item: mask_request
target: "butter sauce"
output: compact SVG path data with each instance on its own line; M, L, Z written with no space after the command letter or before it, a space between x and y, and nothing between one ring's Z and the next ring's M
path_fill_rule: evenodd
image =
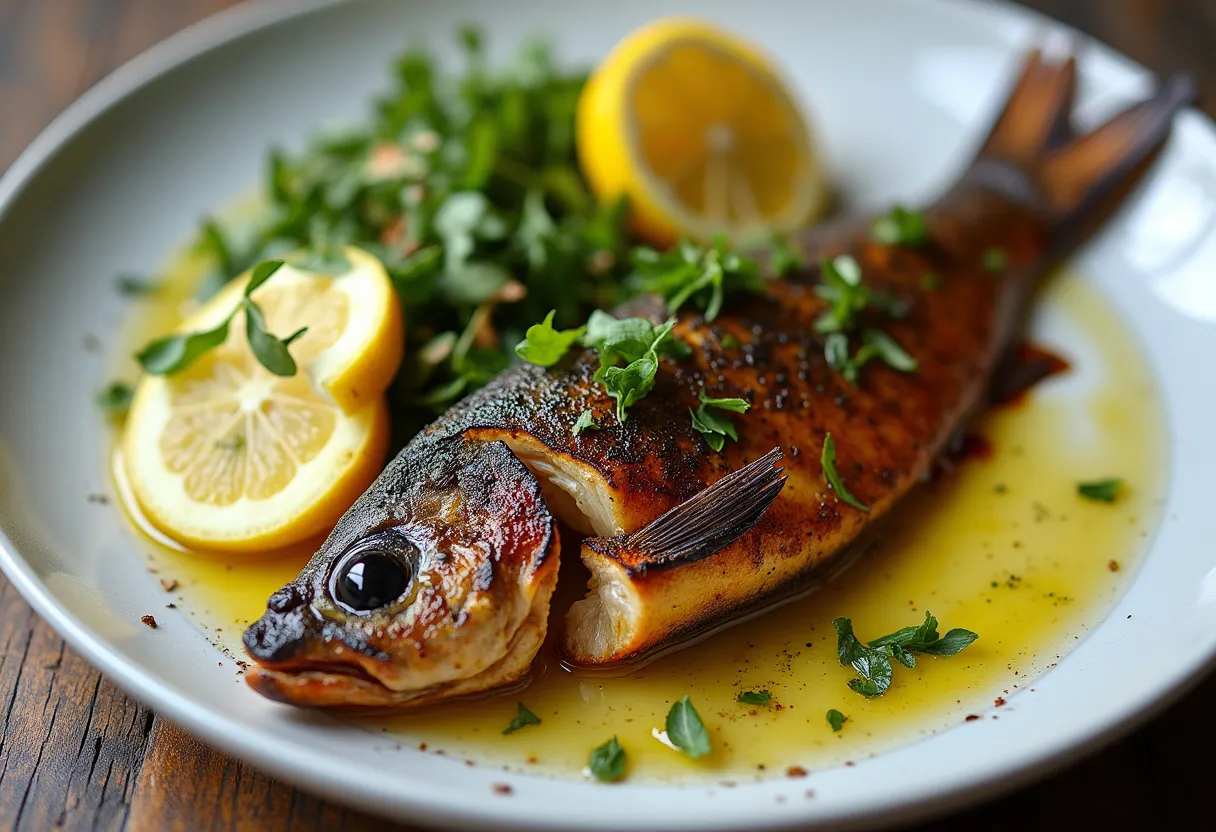
M354 727L389 734L400 743L483 763L562 777L581 777L590 750L615 735L626 749L630 780L733 781L766 776L788 776L858 760L978 718L996 718L1033 690L1034 681L1102 620L1135 571L1158 521L1165 485L1163 420L1156 386L1132 336L1097 292L1068 274L1050 283L1039 304L1054 346L1073 364L1073 372L1051 379L1012 406L989 411L973 428L984 440L984 457L967 459L911 497L859 547L863 551L811 595L622 676L583 675L565 671L547 651L538 659L531 685L521 691L394 716L345 717ZM241 630L260 615L269 594L293 577L312 551L312 545L255 562L184 552L142 520L125 484L116 452L115 483L156 576L172 601L227 654L239 660ZM952 659L921 658L914 670L896 665L894 682L885 696L868 701L845 687L853 672L838 665L832 618L850 616L860 637L867 640L923 620L926 609L940 619L940 632L960 626L979 632L979 641ZM661 743L659 736L671 703L689 693L712 737L713 753L694 762ZM130 344L173 326L198 275L188 260L132 323ZM1077 482L1118 475L1129 483L1114 505L1091 502L1076 495ZM504 736L519 700L542 722ZM774 694L768 707L738 704L739 692L764 689ZM824 714L834 707L847 717L842 730L833 733Z

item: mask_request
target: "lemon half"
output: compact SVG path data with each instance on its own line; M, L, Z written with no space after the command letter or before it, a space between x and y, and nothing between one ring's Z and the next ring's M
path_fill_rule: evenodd
M165 377L145 375L137 387L123 436L123 458L132 491L149 520L168 535L191 547L230 552L255 552L281 548L327 531L379 473L387 447L390 423L383 394L401 362L404 338L401 310L389 278L377 259L357 249L345 250L351 268L341 275L320 275L285 266L251 294L264 312L268 330L282 337L304 326L308 331L289 346L300 370L292 378L273 375L258 363L247 345L243 313L236 313L225 342L180 373ZM238 305L248 279L247 274L235 280L180 325L181 333L216 327Z
M628 196L633 229L656 244L666 245L685 235L705 240L722 231L738 238L793 232L824 212L828 191L805 121L768 58L756 47L718 28L695 20L667 19L645 26L624 39L592 75L578 102L576 130L580 163L592 188L602 200Z

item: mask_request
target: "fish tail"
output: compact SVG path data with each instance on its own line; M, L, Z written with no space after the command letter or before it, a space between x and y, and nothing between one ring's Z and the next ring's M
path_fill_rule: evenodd
M964 178L986 186L1045 215L1056 251L1074 246L1106 219L1140 178L1167 141L1175 114L1193 101L1195 90L1190 78L1180 75L1170 77L1147 99L1122 111L1088 133L1076 134L1071 118L1076 95L1077 73L1075 57L1052 62L1037 49L1026 57L1017 81Z

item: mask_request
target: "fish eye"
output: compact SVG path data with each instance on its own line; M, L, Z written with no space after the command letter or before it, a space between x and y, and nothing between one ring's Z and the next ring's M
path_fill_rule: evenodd
M341 558L330 579L330 593L334 601L349 612L364 613L388 606L402 598L410 588L414 574L413 560L417 553L417 548L398 532L388 531L373 535L357 543Z

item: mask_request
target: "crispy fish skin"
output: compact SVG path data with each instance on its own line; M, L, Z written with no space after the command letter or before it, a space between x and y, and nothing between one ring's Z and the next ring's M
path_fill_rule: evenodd
M849 253L860 264L866 285L907 305L899 321L863 312L863 324L879 326L919 362L915 373L901 373L873 360L854 386L828 365L814 323L826 306L816 293L817 268L773 283L765 294L730 298L723 316L711 323L684 311L675 333L693 348L688 358L663 361L653 391L617 421L615 403L593 379L598 363L589 351L549 369L525 365L512 369L459 404L409 444L340 524L296 581L272 599L267 614L246 633L246 647L260 667L248 677L259 692L301 705L407 706L486 689L521 679L540 645L558 558L553 516L589 534L580 554L591 571L590 593L568 612L561 648L567 662L587 667L643 659L712 628L730 623L800 586L920 481L949 439L978 407L1039 277L1108 212L1162 146L1175 111L1190 97L1186 84L1174 84L1085 137L1075 138L1067 127L1076 73L1071 61L1051 67L1032 54L997 124L964 176L925 212L931 242L922 247L886 246L871 239L868 221L847 221L810 232L799 241L812 260ZM776 447L784 453L785 486L760 519L731 543L666 552L640 546L634 533ZM402 528L414 543L422 589L367 615L346 612L333 602L333 578L351 548L390 528ZM712 397L745 397L752 410L735 418L740 440L713 454L688 415L702 390ZM828 433L836 443L836 469L849 490L870 509L863 512L838 500L821 468L821 452ZM661 322L668 314L653 299L624 310ZM601 429L573 435L575 421L590 408Z

